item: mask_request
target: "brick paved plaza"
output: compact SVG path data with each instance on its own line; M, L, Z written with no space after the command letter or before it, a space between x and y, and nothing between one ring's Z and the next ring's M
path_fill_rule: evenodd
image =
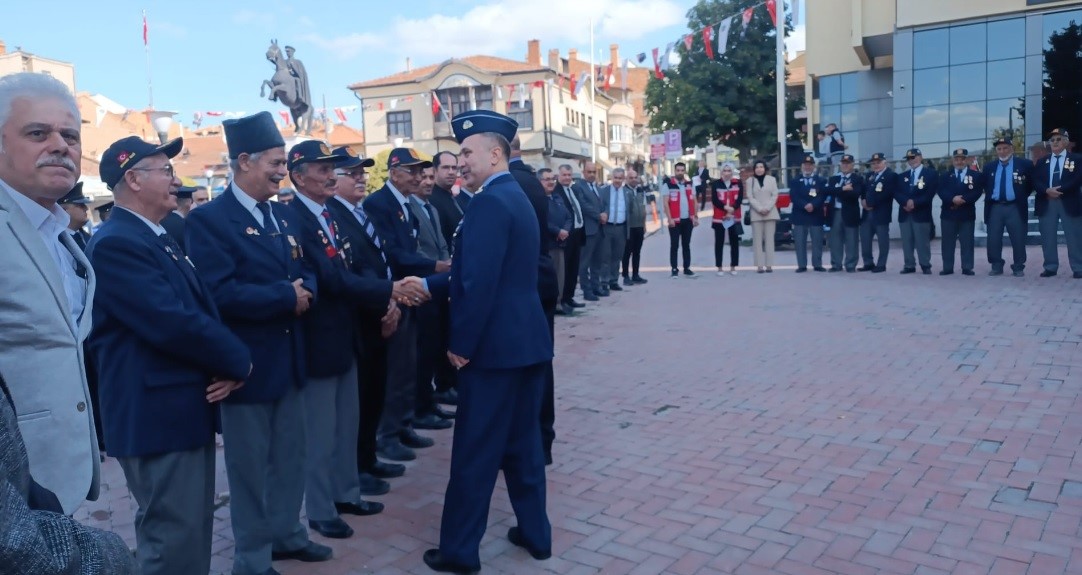
M668 239L665 231L647 240L644 257L650 283L614 294L575 318L557 318L557 441L549 474L549 511L554 531L554 558L538 563L504 538L514 519L500 481L482 548L483 573L638 574L1031 574L1082 573L1082 461L1076 460L1082 433L1082 358L1078 323L1082 280L1071 280L1065 256L1059 277L1041 280L1039 248L1030 248L1026 278L988 277L983 248L978 248L976 277L900 275L901 253L896 244L885 274L793 274L793 251L780 251L774 274L713 275L712 232L706 223L694 231L693 246L698 279L668 280ZM284 574L429 573L420 556L437 542L452 431L430 433L437 441L382 498L388 509L378 517L345 517L357 532L352 539L327 541L337 558L325 564L275 563ZM133 506L115 459L104 465L102 500L85 505L76 518L119 531L134 547ZM228 505L218 510L213 570L227 573L233 557ZM219 458L219 491L228 492ZM742 264L751 265L750 248L743 248ZM934 242L935 272L941 269Z

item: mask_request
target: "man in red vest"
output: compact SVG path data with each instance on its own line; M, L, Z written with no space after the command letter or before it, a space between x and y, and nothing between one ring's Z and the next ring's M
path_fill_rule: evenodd
M672 270L671 277L675 279L679 276L679 269L677 263L678 247L682 247L683 255L683 272L685 276L691 277L696 276L691 269L690 241L693 228L699 224L695 206L694 194L691 180L686 176L686 164L679 162L674 166L675 176L664 181L663 186L664 197L662 203L668 225L670 238L670 261Z

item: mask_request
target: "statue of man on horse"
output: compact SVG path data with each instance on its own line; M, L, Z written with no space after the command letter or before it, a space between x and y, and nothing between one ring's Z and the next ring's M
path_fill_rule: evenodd
M268 98L272 101L279 101L290 110L296 133L310 136L313 110L307 74L302 62L293 57L294 47L285 46L286 56L283 55L275 38L266 52L266 57L277 69L270 80L265 80L261 86L260 96L263 97L267 87L271 92Z

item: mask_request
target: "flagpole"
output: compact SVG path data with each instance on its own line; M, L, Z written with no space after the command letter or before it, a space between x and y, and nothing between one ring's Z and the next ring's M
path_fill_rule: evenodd
M143 17L143 32L146 60L146 69L148 89L148 108L152 110L154 109L153 102L152 83L151 76L151 62L148 38L148 30L147 25L146 10L144 9L142 13Z
M785 90L785 48L784 41L785 19L784 0L777 0L777 6L775 11L776 31L776 82L777 128L780 151L779 157L780 161L779 167L780 182L783 187L787 181L787 156Z
M590 128L591 152L591 162L596 162L596 130L594 125L596 118L594 118L595 112L596 76L595 67L595 63L594 28L592 18L589 19L590 33L590 52L591 56L590 61L591 93Z

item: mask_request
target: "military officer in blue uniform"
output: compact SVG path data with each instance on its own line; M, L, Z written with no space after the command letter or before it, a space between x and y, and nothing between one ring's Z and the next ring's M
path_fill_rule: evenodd
M828 197L826 201L826 221L831 225L829 238L831 263L830 272L840 272L843 268L847 272L855 272L858 259L858 241L860 222L860 200L864 193L865 182L862 176L854 171L855 158L849 154L842 154L839 164L839 173L831 177L827 185Z
M792 209L790 217L793 229L797 262L797 273L807 272L807 245L809 234L811 239L812 263L814 271L825 272L826 268L822 264L823 233L824 217L823 207L827 194L827 182L815 173L816 158L810 154L804 157L801 167L802 171L801 176L790 181L790 195L792 202Z
M305 508L310 527L328 538L345 538L354 534L352 529L338 514L372 515L383 511L382 503L361 500L357 460L357 447L359 423L359 402L352 316L360 306L373 313L386 312L392 297L408 305L427 297L419 278L411 277L394 284L389 279L373 279L352 273L353 240L340 229L326 204L335 193L334 165L342 159L323 142L309 139L290 148L287 163L291 180L296 188L296 199L288 206L295 211L300 224L296 239L316 270L320 296L303 317L306 348L307 381L302 393L305 411L306 449L306 487Z
M93 331L89 342L100 376L100 388L95 400L102 404L104 431L109 440L109 452L120 461L128 487L138 505L136 528L137 558L145 575L208 573L210 569L215 475L215 433L220 427L218 403L241 385L251 370L251 357L245 344L222 323L211 295L180 247L160 223L177 206L175 193L180 183L168 161L183 148L180 137L157 147L134 136L115 141L104 153L100 164L101 178L112 191L116 202L111 222L94 235L86 250L97 276Z
M1035 192L1035 210L1038 217L1044 260L1044 269L1040 277L1051 277L1057 275L1059 265L1057 224L1061 222L1067 247L1068 259L1075 279L1082 278L1082 154L1069 153L1069 134L1065 128L1053 129L1049 136L1051 155L1045 157L1034 166L1032 175Z
M900 273L905 274L915 273L918 262L924 275L931 275L931 246L932 202L938 188L938 175L934 167L924 165L921 149L913 148L907 151L906 157L909 169L901 174L901 182L897 189L895 200L899 206L898 219L902 238L904 265Z
M969 151L964 148L957 148L952 155L953 169L942 175L940 179L938 194L942 202L940 218L942 231L942 240L941 245L943 269L938 275L952 275L954 268L955 245L960 243L962 275L974 276L974 256L976 203L983 193L985 186L983 173L968 168Z
M899 176L888 167L885 155L881 153L874 153L870 160L872 172L868 177L861 201L862 212L860 234L860 240L864 265L859 270L881 273L886 271L886 264L890 249L889 228L892 219L894 196L900 184ZM874 237L878 240L878 260L873 259L872 242Z
M1033 166L1029 160L1015 156L1013 142L1008 138L1000 138L993 143L997 161L988 162L983 171L985 186L985 220L987 227L987 257L991 267L989 275L996 276L1003 274L1005 261L1002 257L1004 228L1011 242L1013 257L1011 268L1014 277L1023 277L1027 258L1026 244L1028 213L1028 197L1032 191L1033 180L1031 174Z
M247 344L255 365L244 387L231 394L221 406L226 468L230 487L230 507L235 546L233 570L234 575L274 574L271 560L325 561L333 556L331 548L311 542L299 516L305 486L304 463L305 438L303 401L299 393L306 381L303 317L318 294L316 277L297 236L302 226L294 210L269 200L276 195L287 166L284 142L269 112L223 122L233 179L218 198L190 214L186 222L186 237L194 264L208 286L227 326Z
M489 506L497 475L502 469L518 524L507 532L510 542L524 548L537 560L551 557L551 527L547 517L545 471L539 424L546 362L552 359L553 347L537 289L539 234L537 219L528 199L507 170L510 146L518 125L510 118L484 109L460 114L452 119L452 128L460 144L466 184L478 190L462 220L449 281L451 320L449 359L459 370L459 399L451 465L441 525L439 548L426 551L423 560L435 571L467 574L480 569L479 546L486 527ZM435 295L442 286L429 277Z

